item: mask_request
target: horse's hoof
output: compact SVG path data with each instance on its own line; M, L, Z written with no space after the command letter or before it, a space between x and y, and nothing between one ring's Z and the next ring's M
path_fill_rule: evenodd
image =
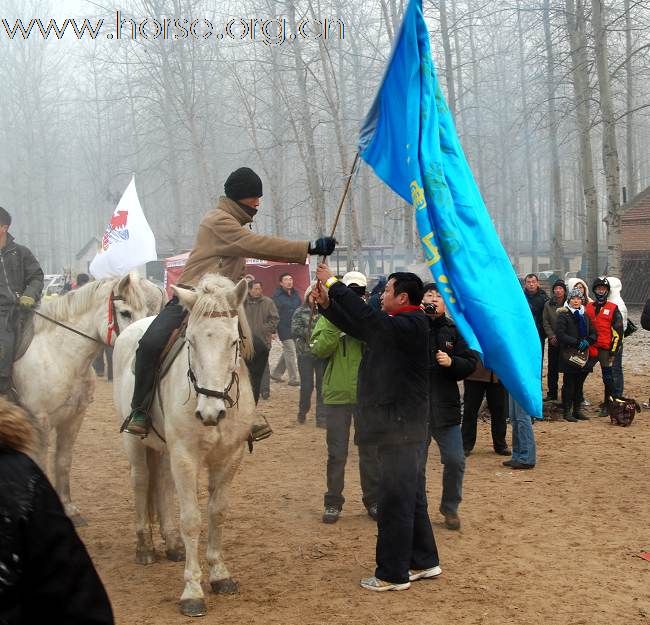
M213 592L219 594L234 594L238 592L238 583L234 579L230 578L224 578L226 579L216 580L210 582L211 586Z
M88 522L81 514L77 513L70 516L70 519L75 527L84 527L88 525Z
M155 552L151 551L137 550L135 558L136 563L142 565L150 565L155 563L156 559Z
M183 615L192 617L196 617L205 616L207 613L207 607L203 599L182 599L180 602L180 611Z
M169 549L166 550L166 558L171 561L177 562L181 561L185 559L185 549L181 545L181 547Z

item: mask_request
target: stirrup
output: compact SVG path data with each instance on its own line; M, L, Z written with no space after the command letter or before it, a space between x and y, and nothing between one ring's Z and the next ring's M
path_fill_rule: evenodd
M251 434L251 438L253 442L258 442L265 439L270 437L273 432L269 424L265 423L266 424L257 424L252 427Z
M147 417L143 425L132 423L133 417L133 412L126 417L120 428L120 433L126 432L127 433L135 436L139 436L143 439L147 437L150 429L150 419L147 414Z

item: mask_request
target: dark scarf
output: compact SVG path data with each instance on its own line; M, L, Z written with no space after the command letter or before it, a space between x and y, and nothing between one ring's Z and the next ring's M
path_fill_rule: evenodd
M574 317L578 320L579 334L580 338L585 338L587 335L587 326L586 321L584 317L584 314L580 314L580 310L575 310L573 313Z
M244 210L251 219L253 219L256 215L258 211L258 209L248 206L237 201L238 206Z

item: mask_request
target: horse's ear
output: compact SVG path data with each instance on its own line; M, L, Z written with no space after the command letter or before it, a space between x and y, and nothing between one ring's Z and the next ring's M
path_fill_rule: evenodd
M123 296L128 289L131 283L131 276L132 275L128 274L118 281L117 288L117 294Z
M233 291L233 294L235 299L234 304L237 308L243 303L247 295L248 291L248 281L244 278L238 282Z
M198 293L193 290L184 288L174 285L171 286L174 293L178 298L183 306L188 310L192 309L198 297Z

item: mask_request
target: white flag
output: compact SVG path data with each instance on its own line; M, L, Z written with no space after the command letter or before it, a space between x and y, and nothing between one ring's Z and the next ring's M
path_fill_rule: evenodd
M90 265L90 272L97 279L126 275L129 271L150 261L157 260L155 237L143 213L137 194L133 177L120 200L102 237L101 248Z

